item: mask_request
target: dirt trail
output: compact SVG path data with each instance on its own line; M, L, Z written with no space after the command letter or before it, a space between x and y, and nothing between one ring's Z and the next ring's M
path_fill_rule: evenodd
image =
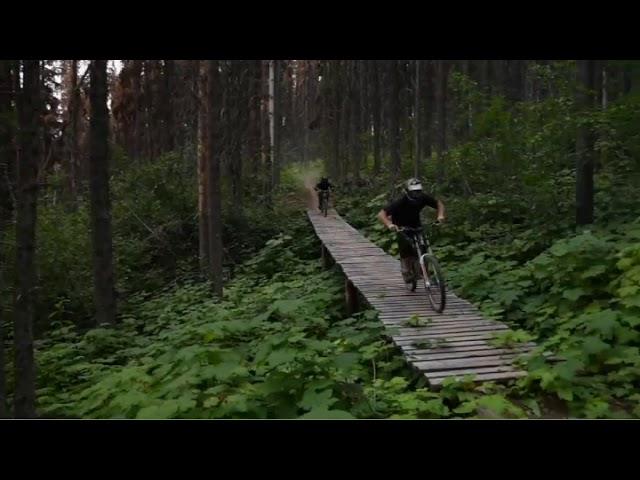
M314 188L318 180L317 175L311 172L304 176L304 184L307 191L307 208L312 209L317 209L318 203L318 198Z

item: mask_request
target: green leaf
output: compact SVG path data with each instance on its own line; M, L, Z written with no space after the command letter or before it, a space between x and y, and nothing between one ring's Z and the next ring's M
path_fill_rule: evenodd
M156 405L154 405L143 408L138 411L136 418L141 419L166 419L173 418L178 411L179 405L177 401L173 400L168 400Z
M468 402L463 402L460 406L454 409L453 412L457 414L466 414L474 412L476 409L477 405L475 401L466 401Z
M625 307L629 308L636 307L640 307L640 294L637 295L624 297L621 301L621 302Z
M626 286L619 289L617 293L619 297L629 297L635 295L640 289L640 287L633 285L629 286Z
M341 369L346 370L359 363L360 358L360 354L353 352L345 352L335 357L335 363L337 367Z
M595 331L609 337L611 336L615 328L619 325L617 321L618 313L611 310L603 310L603 311L588 315L588 322L587 326L588 330Z
M340 410L315 409L299 417L301 419L355 419L355 417L348 412Z
M600 265L596 265L592 266L585 271L581 274L581 278L585 278L584 279L598 276L605 272L607 268L605 265L599 264Z
M584 339L583 344L583 348L586 354L598 354L611 348L610 345L604 342L598 337L593 336L589 336Z
M296 359L296 351L288 349L279 349L270 353L266 360L266 363L273 367L283 364L288 363Z
M313 388L306 390L302 399L298 404L302 408L310 410L327 410L338 400L332 397L334 392L330 389L329 389L318 392Z
M574 379L578 371L584 367L582 362L576 358L569 358L561 363L555 366L555 370L557 373L558 377L563 379L567 381L570 381Z
M559 398L570 402L571 401L573 400L573 391L567 388L562 388L564 389L558 389L557 392L556 392Z
M562 297L572 301L575 301L582 296L586 294L585 290L581 288L572 288L574 289L569 289L564 291L562 295Z
M540 417L541 415L541 411L538 402L534 399L528 399L524 401L524 403L533 413L536 417Z

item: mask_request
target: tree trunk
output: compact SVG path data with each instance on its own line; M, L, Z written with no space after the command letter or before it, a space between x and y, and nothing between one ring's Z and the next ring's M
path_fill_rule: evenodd
M220 101L221 95L218 91L219 83L218 61L210 60L205 62L207 89L209 100L207 104L207 156L206 160L208 181L208 201L209 274L212 284L213 293L221 299L223 292L222 263L223 254L221 202L220 156L218 144L219 136L219 126L218 122Z
M593 223L593 200L594 194L593 183L594 137L591 127L587 125L579 126L576 147L577 157L576 172L576 224L582 225ZM577 64L578 72L578 89L576 93L576 102L579 108L586 113L593 107L594 101L593 96L595 69L595 60L579 60Z
M280 104L280 62L272 59L269 63L269 107L270 129L270 152L272 161L271 164L271 191L275 190L280 182L280 133L281 127Z
M492 75L491 74L491 60L479 60L480 80L480 84L485 93L490 94L492 89L491 88Z
M332 71L333 108L333 123L333 156L330 171L330 176L339 179L340 149L340 134L342 97L341 93L340 70L339 61L332 61L330 67Z
M608 82L609 84L609 71L607 67L606 60L602 66L602 80L601 101L602 99L601 107L603 110L607 110L609 99L608 91L609 87Z
M421 109L421 84L422 80L421 76L422 62L421 60L415 60L415 64L414 109L414 174L415 178L419 176L421 169Z
M36 281L36 268L35 257L36 235L37 198L38 190L37 183L38 163L40 156L40 130L39 126L41 85L40 78L40 66L38 60L23 60L23 85L18 97L19 125L20 130L19 141L20 147L18 169L16 248L17 248L17 288L14 309L15 384L14 401L15 418L35 418L35 370L33 344L33 329Z
M308 160L309 151L309 134L310 110L309 105L311 97L312 65L312 61L306 59L303 64L304 68L302 99L302 107L303 109L302 114L303 136L302 159L303 164L306 164Z
M361 61L354 61L353 80L352 87L353 85L352 109L351 113L352 119L353 164L354 170L354 175L356 182L360 177L360 171L363 163L362 154L363 150L362 145L362 110L361 93L359 78L361 74Z
M251 163L251 170L255 178L258 175L260 163L260 135L261 129L260 124L261 114L260 110L261 104L261 87L262 83L261 68L261 61L256 59L252 64L251 93L249 119L249 134L248 138L249 144L249 160Z
M69 185L72 204L75 208L77 204L77 200L79 177L78 173L79 169L78 148L79 121L80 105L80 93L77 76L78 64L77 60L71 60L71 66L69 88L69 101L68 105L69 111L69 136L67 137L68 145L67 149L69 165Z
M393 177L393 183L395 184L399 177L401 169L401 160L400 145L401 141L400 134L400 93L399 68L398 61L391 59L388 63L388 69L391 91L389 98L389 123L391 166L391 170Z
M199 84L198 133L198 207L199 229L199 262L201 270L205 274L208 270L209 234L207 200L207 172L206 168L208 155L208 125L207 110L210 103L210 92L208 92L207 76L209 67L206 61L199 61Z
M175 82L175 60L164 60L164 66L162 98L160 99L163 112L163 122L161 134L163 141L163 151L167 152L175 149L175 97L176 93Z
M91 81L90 94L91 110L90 133L90 183L93 259L94 281L94 294L96 309L96 324L116 324L116 306L112 238L111 211L109 181L109 147L108 143L109 129L109 113L107 107L107 83L106 60L92 60L91 67Z
M231 63L229 71L229 80L227 83L226 93L229 100L226 110L229 117L229 156L232 184L232 196L233 204L237 214L241 215L243 206L243 190L242 181L243 167L241 149L241 142L244 135L242 118L244 110L237 106L244 104L244 94L246 90L241 83L245 66L243 62L238 61ZM215 85L220 91L219 83Z
M7 418L8 416L8 411L6 399L6 391L5 358L4 344L5 340L4 329L4 319L5 321L4 311L0 303L0 419ZM0 291L4 291L4 263L5 261L2 249L0 247ZM4 226L0 224L0 243L4 237Z
M431 160L433 137L433 116L435 103L434 88L434 83L433 79L434 73L433 61L427 61L424 70L423 68L424 73L423 77L425 77L423 99L424 97L424 118L423 122L424 128L423 143L422 148L423 152L423 158Z
M4 272L6 261L4 254L4 242L7 229L11 219L13 206L11 195L11 186L9 182L9 165L15 162L15 153L12 147L13 131L12 124L14 117L14 111L12 105L12 93L13 87L11 61L5 60L0 60L0 292L5 292L4 279ZM0 301L0 418L8 418L8 413L6 391L6 376L5 371L6 367L4 345L5 339L4 330L5 314L2 303Z
M631 92L632 86L632 82L631 71L629 67L626 65L623 69L623 92L625 95Z
M143 108L141 83L142 67L142 61L138 60L134 60L132 64L132 94L135 107L134 109L133 128L132 143L130 152L130 156L134 158L138 159L142 156L143 134Z
M270 147L271 143L270 136L269 101L269 66L268 61L261 61L261 148L262 170L262 177L264 182L263 187L263 192L268 196L270 195L271 177L271 158Z
M375 60L371 60L372 82L372 92L371 103L373 130L373 152L374 158L373 171L374 175L379 175L381 168L381 121L380 86L379 63Z
M360 71L358 76L360 100L360 111L361 115L360 122L360 131L361 139L360 143L362 151L361 154L365 169L367 168L367 161L370 148L370 133L369 112L370 104L368 100L369 96L368 88L369 89L368 77L369 63L367 60L360 60Z
M436 138L437 160L437 171L436 175L438 183L442 185L444 181L444 174L445 170L444 159L444 155L447 149L447 116L446 112L447 102L447 94L448 66L446 61L438 60L436 70L436 100L437 122Z

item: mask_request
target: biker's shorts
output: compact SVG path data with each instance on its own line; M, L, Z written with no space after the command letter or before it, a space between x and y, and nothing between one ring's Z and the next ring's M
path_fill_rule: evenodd
M412 244L406 236L398 231L397 235L398 249L400 257L403 258L417 257L417 254Z

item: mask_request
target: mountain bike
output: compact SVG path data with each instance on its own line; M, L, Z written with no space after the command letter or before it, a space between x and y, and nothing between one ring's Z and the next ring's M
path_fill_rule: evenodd
M411 290L415 291L417 284L417 273L421 273L428 299L431 306L437 313L441 313L445 309L446 301L446 295L445 280L438 261L433 253L427 236L422 228L398 227L398 231L406 237L414 247L417 254L416 260L414 264L414 277ZM430 225L435 226L441 225L437 222L435 222Z

